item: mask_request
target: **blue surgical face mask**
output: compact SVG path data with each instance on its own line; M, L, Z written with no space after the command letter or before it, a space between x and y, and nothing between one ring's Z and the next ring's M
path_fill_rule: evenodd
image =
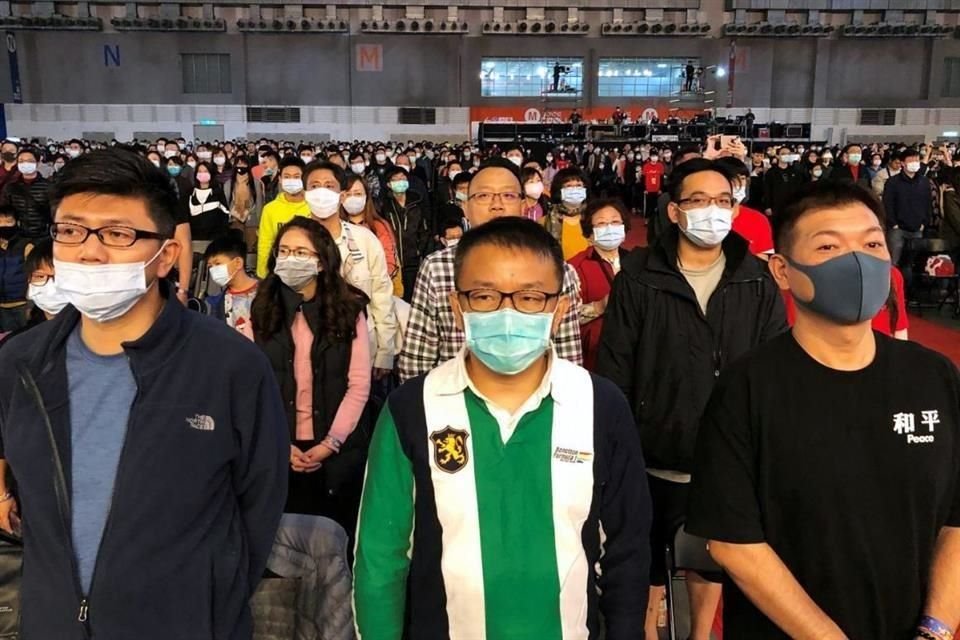
M575 186L573 187L565 187L561 189L561 199L564 204L575 207L580 205L587 199L587 191L585 187L579 186Z
M550 313L525 314L512 309L502 309L487 313L467 312L463 315L467 349L481 362L492 371L504 375L516 375L528 369L536 360L544 355L549 347L550 343L554 314Z
M680 225L680 229L689 240L696 245L703 248L710 248L721 244L732 229L732 210L722 208L715 204L711 204L706 207L688 210L684 210L687 218L687 228Z
M409 182L406 180L398 180L390 182L390 187L393 192L397 194L403 194L407 192L409 188Z
M862 252L853 251L836 257L817 265L807 265L799 264L787 258L789 265L809 277L814 289L814 297L807 303L794 296L798 305L840 324L856 324L873 319L887 301L890 291L891 263Z
M610 225L602 227L594 227L593 232L593 241L596 246L604 250L612 251L620 247L625 239L625 227L622 223L615 225Z
M175 177L180 176L182 169L180 166L171 164L167 166L167 171L170 176Z

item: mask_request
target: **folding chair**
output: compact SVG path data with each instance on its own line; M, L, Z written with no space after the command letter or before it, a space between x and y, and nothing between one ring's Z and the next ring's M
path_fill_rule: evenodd
M677 640L677 629L675 611L675 590L673 584L679 571L693 571L699 573L717 573L722 572L721 567L715 563L709 554L706 540L686 533L682 524L675 533L672 543L666 547L666 558L667 578L666 582L668 615L668 631L670 640Z
M295 639L297 631L297 600L299 593L300 580L296 578L283 578L267 573L250 601L254 624L253 640L262 640Z

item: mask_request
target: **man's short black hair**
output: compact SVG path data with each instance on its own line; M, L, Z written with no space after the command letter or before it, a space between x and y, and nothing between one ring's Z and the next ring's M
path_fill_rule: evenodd
M794 230L798 221L805 215L817 211L834 208L840 208L852 205L861 204L871 210L876 216L881 228L885 228L885 215L882 205L873 192L853 183L826 181L818 181L806 185L796 194L790 203L774 216L772 220L776 252L789 255L792 248Z
M31 251L24 259L23 269L28 279L34 273L44 266L53 267L53 240L49 237L39 239L35 242Z
M462 171L456 175L452 181L452 186L455 191L459 185L468 184L473 180L473 175L466 171Z
M39 161L42 156L39 150L30 146L26 146L19 149L17 153L17 158L19 162L20 156L27 153L33 156L34 161Z
M410 172L402 166L394 164L384 174L385 178L388 182L392 180L396 177L402 174L403 178L409 181Z
M440 223L439 233L441 237L445 236L445 232L449 229L456 228L462 229L463 225L462 217L455 215L450 214L443 216L443 217Z
M314 160L305 166L303 173L303 180L305 188L309 177L314 171L325 170L331 172L342 190L346 189L347 175L345 171L338 165L324 159Z
M19 217L16 208L12 204L6 203L0 203L0 217L13 217L16 221Z
M719 174L726 178L728 182L732 182L733 176L727 167L715 161L702 158L695 158L676 166L672 172L669 183L670 200L676 204L681 198L683 183L685 179L695 174L703 172L714 172Z
M282 171L286 168L293 166L298 167L303 171L306 165L298 155L285 156L279 163L278 174L283 172Z
M353 163L354 160L358 159L365 162L365 157L362 151L357 150L350 153L348 157L349 163Z
M115 148L95 151L68 162L53 181L50 192L50 210L55 214L62 200L71 195L82 194L108 195L143 199L146 203L149 214L159 233L166 237L172 237L175 229L176 211L178 204L176 192L166 172L160 170L144 157L129 151Z
M458 280L465 261L470 252L480 246L489 245L504 249L529 251L553 263L557 280L562 288L564 277L564 262L562 249L559 242L540 224L532 220L517 216L503 216L473 228L466 232L457 247L454 266L455 284Z
M204 259L208 261L215 256L224 256L231 259L236 258L246 259L247 245L242 231L237 229L232 229L218 236L210 243L204 253Z
M519 180L519 168L512 162L503 157L495 156L483 161L478 169L475 173L474 176L487 169L494 168L500 168L508 170Z
M899 158L902 162L906 162L908 158L913 157L919 158L921 154L918 149L914 148L908 148L899 154Z
M742 161L733 157L723 157L713 160L716 164L725 168L731 176L736 177L740 176L745 177L750 177L750 171Z

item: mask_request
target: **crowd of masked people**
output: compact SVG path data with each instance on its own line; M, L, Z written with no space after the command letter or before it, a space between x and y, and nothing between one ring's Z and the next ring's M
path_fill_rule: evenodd
M0 152L0 526L24 538L20 632L40 638L252 638L384 639L655 640L662 631L668 549L681 527L707 548L719 571L686 572L692 640L709 640L721 601L727 638L952 639L960 619L960 375L948 359L909 341L904 276L896 266L911 239L937 236L956 251L960 234L954 147L780 145L752 154L738 139L715 136L696 146L558 146L538 157L518 144L481 150L475 144L230 142L209 144L167 139L132 144L3 142ZM295 637L261 622L275 611L250 602L261 582L296 578ZM646 226L647 243L635 249L634 225Z

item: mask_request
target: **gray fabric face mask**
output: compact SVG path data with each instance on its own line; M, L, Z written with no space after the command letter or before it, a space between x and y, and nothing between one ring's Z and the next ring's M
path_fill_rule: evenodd
M891 263L862 252L855 251L838 256L818 265L807 265L799 264L787 258L790 265L807 276L814 286L814 297L808 303L794 297L798 305L841 324L855 324L872 319L886 303L890 291Z

